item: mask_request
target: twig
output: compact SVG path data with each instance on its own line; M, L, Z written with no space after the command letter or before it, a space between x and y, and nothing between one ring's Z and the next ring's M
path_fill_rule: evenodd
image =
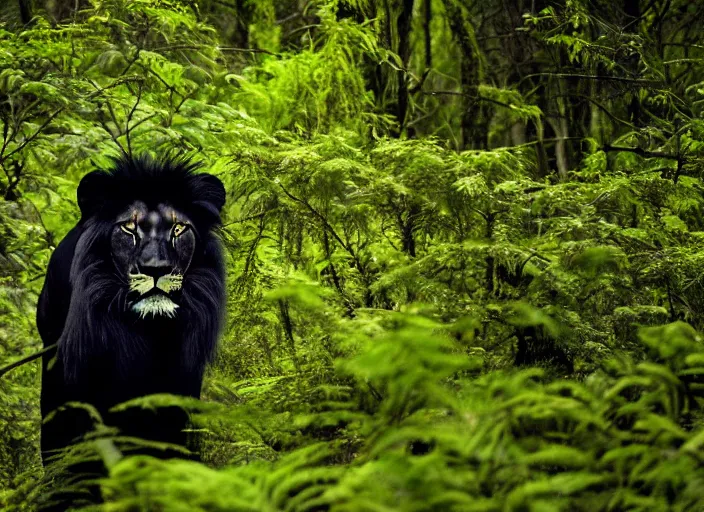
M261 48L250 48L228 47L221 47L219 46L215 48L222 52L254 53L261 53L270 55L280 57L280 54ZM198 50L211 47L207 45L187 44L177 44L173 45L165 46L153 49L152 51L157 52L180 50Z
M10 371L18 367L27 363L35 360L54 349L58 347L58 342L44 348L43 349L23 358L10 364L0 368L0 378Z
M364 270L353 248L342 240L342 239L330 224L325 217L314 208L306 201L294 196L279 183L279 185L285 195L289 197L290 199L303 205L316 217L321 221L324 227L333 237L352 257L358 270L361 274L365 274Z
M434 96L441 95L459 96L472 98L480 101L484 101L498 105L507 108L514 108L514 106L507 103L484 96L472 94L456 91L449 91L442 90L438 91L421 91L421 94ZM424 85L420 81L419 86Z
M15 154L19 152L38 136L63 110L63 108L60 108L51 115L34 133L27 138L16 148L12 151L2 157L1 161L5 161Z
M131 129L130 124L140 102L142 93L142 83L138 83L137 97L134 104L129 113L126 120L125 125L125 135L127 144L128 152L130 156L132 155L131 136Z
M644 150L640 148L633 148L605 145L603 148L604 151L623 152L631 152L647 158L663 158L677 161L678 163L682 158L679 156L660 152L650 151Z
M599 80L632 83L640 84L657 85L662 84L662 81L643 79L598 75L563 73L544 72L540 73L537 73L526 75L523 79L542 76L548 76L558 78L575 78L591 80Z

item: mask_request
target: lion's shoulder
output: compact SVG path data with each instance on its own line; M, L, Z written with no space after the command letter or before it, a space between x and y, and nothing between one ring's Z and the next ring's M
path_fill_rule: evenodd
M55 343L61 335L69 308L71 292L70 272L77 244L83 231L82 225L78 224L63 238L54 251L50 259L42 291L39 298L37 308L37 326L46 346Z

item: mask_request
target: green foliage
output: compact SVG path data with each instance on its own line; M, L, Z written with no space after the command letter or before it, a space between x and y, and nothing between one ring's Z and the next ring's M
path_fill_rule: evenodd
M0 505L11 510L28 510L44 500L61 464L100 457L111 470L101 484L109 510L698 510L702 504L704 330L702 157L704 145L701 5L680 0L637 3L642 11L624 11L621 4L573 0L538 11L522 10L512 3L428 0L409 2L96 0L88 2L32 2L34 21L23 24L18 9L0 8L0 363L4 365L40 348L33 313L49 254L78 218L74 191L79 178L118 153L181 151L195 154L228 188L222 235L228 258L228 315L218 360L207 374L202 402L161 395L138 399L121 407L185 406L203 433L203 463L131 457L129 449L146 441L124 438L104 424L43 475L38 458L38 363L23 365L0 380Z
M438 333L438 324L423 316L392 314L382 323L365 319L349 321L340 338L356 344L356 356L340 360L338 376L356 381L357 392L348 386L323 386L318 396L288 429L300 446L268 463L264 458L215 470L190 462L124 457L113 466L105 487L111 510L166 508L176 510L306 510L323 508L335 510L409 509L518 510L542 505L556 510L601 509L691 510L703 505L695 484L701 478L702 432L683 425L681 421L698 415L703 388L696 386L703 374L704 350L700 336L683 323L643 330L642 342L659 350L653 362L615 361L583 383L546 380L543 371L533 369L515 373L491 373L475 379L467 378L480 369L444 334ZM206 416L235 424L272 420L239 409L236 413L225 409L220 413L211 411ZM313 429L328 433L327 441L304 441Z

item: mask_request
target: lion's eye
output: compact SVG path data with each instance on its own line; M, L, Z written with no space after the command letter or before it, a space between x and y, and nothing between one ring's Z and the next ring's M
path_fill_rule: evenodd
M136 223L132 220L120 224L120 228L127 233L133 235L136 229Z
M173 225L172 234L173 238L179 237L181 235L188 229L188 225L181 223L176 223Z

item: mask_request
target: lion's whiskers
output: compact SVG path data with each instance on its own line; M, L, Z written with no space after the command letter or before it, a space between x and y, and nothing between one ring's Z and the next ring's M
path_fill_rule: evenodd
M129 289L142 295L143 295L150 291L155 287L167 293L181 289L183 282L183 274L176 274L172 272L172 273L159 277L155 283L153 277L143 274L129 274Z
M175 274L171 273L160 277L156 283L156 287L163 291L167 293L180 289L182 286L183 279L183 275L179 274Z
M142 295L148 292L154 288L154 278L150 276L143 274L129 274L129 285L130 291L134 291Z

